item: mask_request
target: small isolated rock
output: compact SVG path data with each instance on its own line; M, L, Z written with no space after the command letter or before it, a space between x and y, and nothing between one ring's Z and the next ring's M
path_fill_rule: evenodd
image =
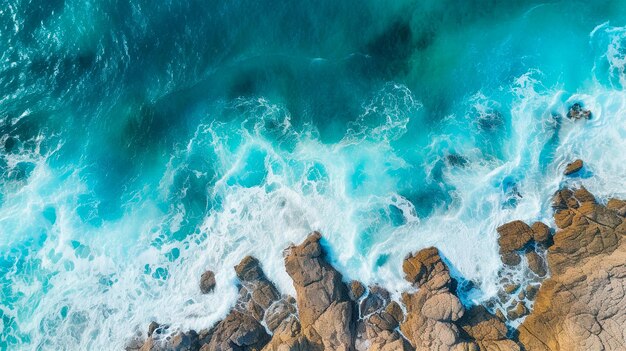
M569 109L567 116L568 118L577 120L583 118L588 120L591 116L591 111L583 108L581 104L579 103L574 103Z
M365 292L365 288L363 284L357 280L353 280L350 285L350 296L353 301L357 301L358 300L362 297Z
M538 255L535 251L531 251L526 254L526 256L530 270L532 271L540 277L544 277L547 273L547 269L544 261L540 255Z
M574 161L568 164L567 164L566 168L564 172L564 175L570 175L581 170L583 166L583 161L580 159L578 159Z
M512 294L519 289L520 285L518 284L508 284L504 286L503 289L508 295Z
M522 248L533 238L533 233L530 227L526 223L516 220L511 222L504 224L497 228L497 231L499 235L498 241L500 246L501 253L511 252Z
M208 270L201 275L200 284L200 289L203 294L207 294L214 290L216 283L214 271Z

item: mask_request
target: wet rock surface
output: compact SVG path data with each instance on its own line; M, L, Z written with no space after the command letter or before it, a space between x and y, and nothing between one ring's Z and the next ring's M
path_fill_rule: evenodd
M564 175L571 175L577 172L582 169L583 165L583 161L579 159L576 160L566 165L565 172L564 170Z
M576 120L583 119L587 119L591 118L591 111L587 109L583 108L583 106L579 103L574 103L569 109L567 115L568 118Z
M379 285L366 286L357 281L344 282L342 275L327 262L319 233L313 232L300 244L286 248L284 260L286 271L293 280L296 297L282 295L265 275L260 262L252 257L246 257L234 268L240 283L239 299L228 315L209 329L199 331L170 331L168 327L154 322L148 327L148 337L142 342L132 339L126 350L200 350L204 351L241 350L277 351L334 350L356 351L441 350L626 350L626 245L623 238L626 233L626 202L613 198L604 206L583 187L576 189L564 189L556 193L554 199L555 220L559 228L553 236L548 225L538 222L530 226L518 220L498 227L504 267L525 267L529 283L519 284L511 276L503 275L498 299L507 301L507 305L463 306L457 295L457 283L437 248L426 248L405 257L402 268L413 289L397 297ZM516 332L512 332L504 322L524 319Z
M626 349L626 254L626 246L624 238L626 234L626 224L615 201L610 202L605 206L601 204L584 188L578 189L564 189L556 193L554 198L555 218L559 229L554 236L554 244L548 250L548 262L551 272L551 277L545 281L538 290L533 310L519 328L519 338L528 350L621 350Z

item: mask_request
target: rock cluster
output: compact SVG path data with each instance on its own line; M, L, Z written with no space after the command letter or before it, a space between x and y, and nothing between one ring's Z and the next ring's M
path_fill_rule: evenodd
M554 244L548 248L548 262L552 276L544 282L538 292L533 311L519 327L519 340L530 350L626 350L626 273L626 224L624 207L626 203L621 200L610 200L606 207L600 203L582 186L579 190L564 189L556 193L554 198L555 220L559 229L554 236Z
M234 268L241 285L237 303L225 318L208 330L170 333L167 326L151 323L146 341L126 350L279 351L331 350L346 351L451 350L626 350L626 241L622 239L626 232L626 201L613 199L603 206L584 188L574 190L563 189L554 196L555 220L559 229L553 237L547 225L537 222L530 226L520 220L505 224L497 228L503 261L508 264L519 265L523 257L537 282L523 287L515 283L503 284L503 293L518 299L504 312L494 308L495 316L484 306L464 306L456 295L456 283L437 248L427 248L408 256L403 263L405 278L415 288L397 300L381 286L365 286L358 281L344 282L341 274L328 263L318 232L311 233L303 243L285 249L285 269L293 281L296 297L281 295L274 285L263 273L260 262L252 257L246 257ZM513 320L528 315L519 328L519 338L505 324L506 319ZM523 301L536 300L532 313ZM547 264L542 257L547 251Z
M576 120L581 119L587 119L591 118L591 111L583 108L581 104L579 103L574 103L569 109L567 115L568 118Z

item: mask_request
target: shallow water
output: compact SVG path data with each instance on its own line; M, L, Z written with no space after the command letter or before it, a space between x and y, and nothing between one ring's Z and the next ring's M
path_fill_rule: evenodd
M283 292L294 293L282 263L282 249L316 229L322 232L334 265L348 278L383 284L395 293L405 290L400 263L408 252L435 244L442 252L458 277L474 284L462 297L466 303L486 301L497 292L500 263L494 228L511 219L551 221L550 194L567 183L582 184L601 198L626 195L626 92L626 2L618 1L571 2L400 1L385 5L372 1L318 1L314 4L261 1L141 1L7 0L0 10L0 349L122 349L127 339L154 319L184 328L206 328L224 315L237 296L233 266L248 253L256 256ZM217 288L214 294L200 295L198 277L208 267L217 273ZM567 108L577 102L593 112L590 121L566 119ZM561 175L565 164L575 158L586 160L584 172L567 180Z

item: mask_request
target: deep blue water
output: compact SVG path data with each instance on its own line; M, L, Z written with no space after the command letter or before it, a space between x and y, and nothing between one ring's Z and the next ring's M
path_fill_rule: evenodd
M0 16L0 349L121 349L128 337L154 319L182 327L205 328L224 314L236 297L233 267L247 253L260 258L268 275L288 294L294 290L282 266L282 249L314 230L322 231L335 266L348 278L383 284L396 293L404 290L400 263L407 253L433 244L439 247L459 277L475 283L476 289L464 301L481 302L496 294L500 261L494 228L510 219L551 221L549 196L566 182L581 183L602 198L624 194L626 134L626 1L317 1L312 3L267 1L165 1L5 0ZM201 295L197 286L200 273L209 268L218 273L216 294ZM574 157L586 160L585 171L569 181L561 177L563 166ZM589 121L572 121L564 116L572 103L580 103L594 113Z

